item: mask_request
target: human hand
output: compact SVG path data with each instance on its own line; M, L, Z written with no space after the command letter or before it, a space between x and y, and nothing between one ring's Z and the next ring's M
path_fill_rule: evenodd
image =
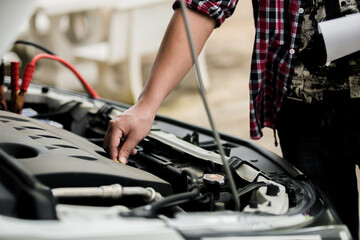
M135 146L148 134L151 128L153 122L154 116L148 114L140 108L135 105L118 116L109 121L108 128L104 138L104 142L103 146L105 150L109 153L111 160L118 161L124 164L127 164L127 160L130 154L136 154Z

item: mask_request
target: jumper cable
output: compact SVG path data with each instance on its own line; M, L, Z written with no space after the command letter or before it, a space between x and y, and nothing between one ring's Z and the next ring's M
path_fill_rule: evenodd
M29 80L29 77L24 73L23 79L20 88L19 85L19 67L20 63L18 61L15 61L11 62L11 99L9 111L20 114L21 113L26 95L27 89L29 85L31 78Z

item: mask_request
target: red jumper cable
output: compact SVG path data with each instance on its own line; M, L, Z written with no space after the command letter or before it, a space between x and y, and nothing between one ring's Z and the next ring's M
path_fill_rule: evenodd
M24 103L28 87L32 79L35 68L35 63L40 59L45 58L55 60L61 63L70 69L77 77L89 95L93 98L98 99L100 98L96 91L90 86L74 67L74 66L69 63L61 58L57 56L48 54L37 54L32 60L26 67L23 75L22 82L19 89L19 62L11 62L11 102L10 111L20 114L22 110Z
M20 92L24 91L25 92L26 92L32 78L32 76L35 70L35 63L40 59L44 58L58 61L70 69L77 77L79 79L85 90L92 98L99 99L100 97L97 93L87 82L80 74L75 68L75 67L68 62L61 58L57 56L48 54L37 54L32 60L26 67L24 72L23 81L23 82L20 88Z

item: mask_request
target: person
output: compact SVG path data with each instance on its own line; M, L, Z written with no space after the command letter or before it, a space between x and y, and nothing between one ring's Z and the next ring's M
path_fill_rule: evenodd
M256 32L250 75L250 135L252 139L261 139L263 127L269 127L278 132L283 157L307 175L332 202L341 219L348 227L354 238L358 238L358 197L355 167L360 156L360 105L359 101L360 93L360 53L356 52L333 62L329 65L325 65L326 53L323 39L318 30L318 23L324 20L335 19L348 14L359 13L360 1L352 0L340 2L336 0L253 0L253 9ZM126 164L128 156L135 153L135 147L150 131L156 113L162 102L171 91L181 80L190 69L193 63L182 16L179 1L175 1L173 6L175 10L160 47L148 80L136 104L120 115L110 121L104 140L104 149L108 151L111 158ZM189 20L196 49L199 53L213 30L222 25L226 18L231 16L239 0L185 0L189 10Z

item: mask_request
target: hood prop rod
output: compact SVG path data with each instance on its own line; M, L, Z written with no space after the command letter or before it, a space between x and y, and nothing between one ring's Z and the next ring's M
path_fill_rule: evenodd
M180 0L182 13L183 13L184 21L186 29L188 39L194 64L195 71L198 84L198 89L202 99L207 115L209 121L212 129L213 135L217 144L217 147L221 156L225 172L228 178L230 185L232 194L234 198L235 207L234 208L235 212L240 210L240 201L237 196L237 192L235 183L228 163L226 159L223 147L218 133L215 126L205 94L205 92L201 75L197 59L197 56L195 47L190 29L189 19L187 13L187 8L184 0Z

